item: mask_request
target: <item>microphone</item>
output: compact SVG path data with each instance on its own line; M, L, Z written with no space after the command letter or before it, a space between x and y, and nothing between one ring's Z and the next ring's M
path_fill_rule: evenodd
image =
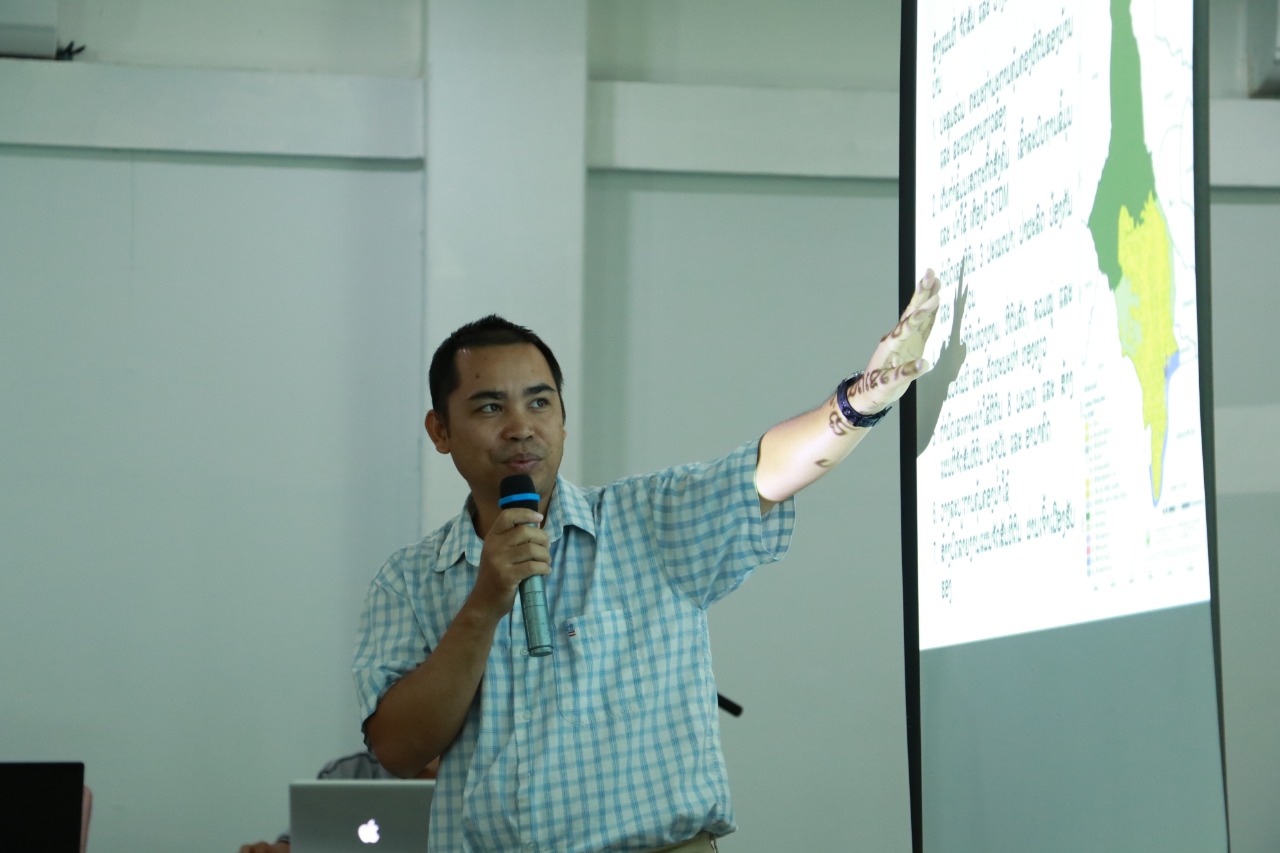
M551 636L545 594L545 578L541 575L532 575L521 581L519 587L528 651L531 656L546 656L552 653ZM531 477L523 474L507 476L500 483L499 510L511 507L531 509L537 511L539 507L539 497Z

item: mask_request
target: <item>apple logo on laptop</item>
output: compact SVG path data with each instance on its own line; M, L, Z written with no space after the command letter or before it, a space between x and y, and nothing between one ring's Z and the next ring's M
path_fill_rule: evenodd
M357 834L360 840L366 844L376 844L379 840L379 828L375 820L371 819L358 827Z

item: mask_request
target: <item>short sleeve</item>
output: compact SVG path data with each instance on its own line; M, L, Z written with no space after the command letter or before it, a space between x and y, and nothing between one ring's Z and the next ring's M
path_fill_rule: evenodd
M677 467L633 481L635 510L671 584L704 608L735 590L757 567L780 560L786 554L794 526L794 500L790 498L773 506L769 512L762 515L755 483L758 442L752 440L722 459Z
M409 597L404 577L398 566L399 561L393 557L374 578L368 591L358 631L353 663L353 672L362 725L374 712L382 696L400 678L420 665L430 651Z

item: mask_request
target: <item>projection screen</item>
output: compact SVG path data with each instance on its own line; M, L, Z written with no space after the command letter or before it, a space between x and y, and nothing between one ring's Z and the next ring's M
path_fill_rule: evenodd
M1209 384L1205 9L1191 0L1072 2L922 0L904 5L901 188L903 293L931 266L943 280L942 308L924 354L936 365L907 399L903 428L906 642L915 846L924 851L1226 850L1227 846L1217 661Z

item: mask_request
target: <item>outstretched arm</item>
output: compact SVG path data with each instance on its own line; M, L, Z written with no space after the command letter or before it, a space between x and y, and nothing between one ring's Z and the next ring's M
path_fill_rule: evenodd
M763 513L814 482L838 464L858 445L870 428L855 426L846 418L833 394L820 406L772 427L761 439L756 476L756 485ZM847 389L846 399L855 412L862 415L873 415L884 410L905 393L911 382L932 367L921 356L938 310L940 282L930 269L921 280L895 328L879 342L861 378Z

